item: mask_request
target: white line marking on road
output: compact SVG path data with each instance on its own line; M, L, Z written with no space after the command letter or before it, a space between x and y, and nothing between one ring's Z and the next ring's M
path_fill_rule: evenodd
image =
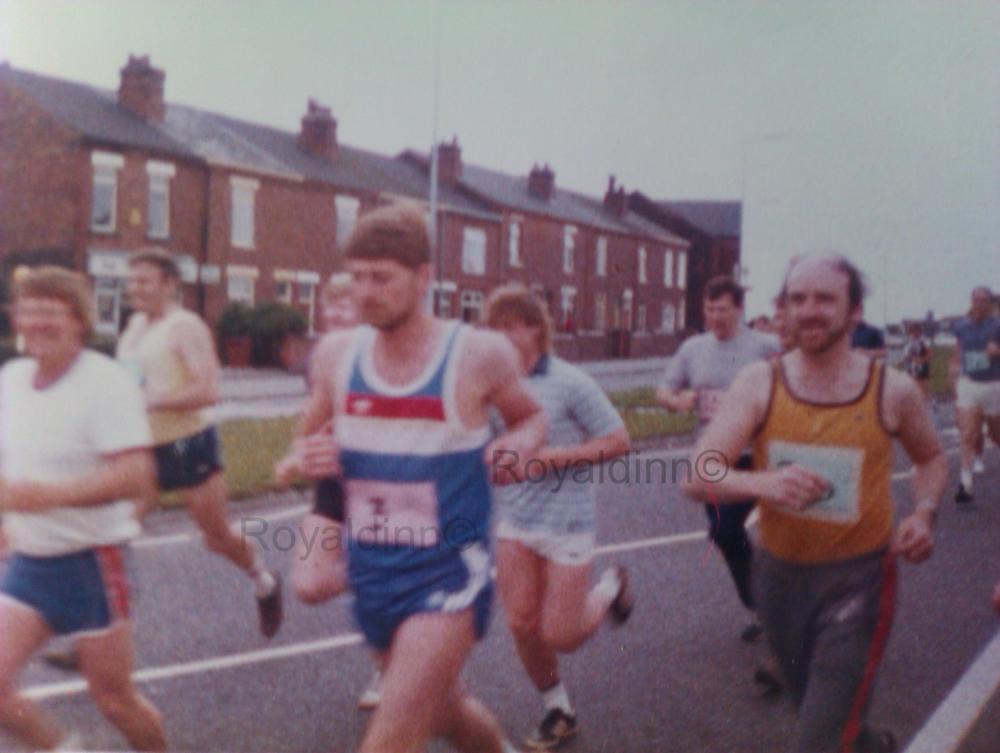
M661 546L666 546L698 540L704 540L708 535L703 531L697 531L640 540L600 546L595 549L595 554L608 554L632 551Z
M142 669L133 673L133 679L137 682L149 682L205 672L216 671L351 646L363 643L363 636L359 633L349 633L325 639L213 658L153 668ZM78 694L86 691L86 683L81 679L34 686L23 691L24 696L36 700Z
M924 725L906 749L905 753L951 753L957 749L969 732L1000 685L1000 631L998 631L941 704Z
M195 531L182 533L161 535L140 538L132 543L133 548L154 548L164 546L188 543L201 537ZM239 515L238 520L250 520L272 522L285 519L298 517L307 512L311 507L307 504L301 504L272 512L252 515L248 514Z

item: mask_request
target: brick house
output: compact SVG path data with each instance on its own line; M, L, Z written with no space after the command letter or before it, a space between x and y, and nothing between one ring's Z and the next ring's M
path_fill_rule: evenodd
M360 213L385 202L411 200L429 210L429 159L413 151L392 157L342 145L337 138L337 122L328 108L310 100L297 131L285 131L165 101L165 74L143 57L129 57L115 92L0 65L0 273L7 274L18 264L57 263L88 272L94 279L99 311L98 331L114 335L125 322L124 284L128 253L149 244L171 251L182 263L184 304L214 321L228 301L280 300L301 308L312 325L316 319L317 285L340 265L340 249ZM684 327L689 240L635 209L629 195L611 180L603 198L557 188L554 173L547 165L518 177L463 163L457 140L439 147L435 303L440 314L477 321L488 292L504 281L521 280L547 301L558 327L557 349L571 359L589 359L670 353Z
M438 305L446 312L460 311L465 319L476 318L483 302L476 289L485 292L498 282L522 282L546 301L557 328L556 351L574 360L653 355L673 352L683 320L685 293L683 271L688 242L629 209L626 192L611 179L603 200L556 187L554 170L536 164L526 176L516 176L462 162L460 147L456 141L439 146L439 173L441 180L481 200L502 216L501 253L482 267L496 272L497 278L479 277L480 287L468 275L469 265L463 263L461 278L455 286L463 291L457 305L446 292L438 295ZM429 172L429 157L411 150L401 153L399 159Z
M687 329L700 332L704 327L702 308L703 291L708 280L717 275L730 275L739 280L741 276L740 270L741 250L740 246L742 205L739 201L691 201L653 200L638 191L630 193L629 203L632 210L651 221L687 240L690 244L687 288L688 292L686 317Z

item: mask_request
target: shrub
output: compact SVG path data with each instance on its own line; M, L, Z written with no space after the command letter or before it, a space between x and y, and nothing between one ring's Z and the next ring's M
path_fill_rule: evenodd
M250 318L250 334L253 343L252 362L254 366L281 366L280 350L287 337L301 337L307 333L308 323L303 312L289 305L280 302L270 301L258 304L252 311Z
M239 302L231 302L224 307L216 323L216 334L219 344L226 339L251 336L253 309L245 303Z

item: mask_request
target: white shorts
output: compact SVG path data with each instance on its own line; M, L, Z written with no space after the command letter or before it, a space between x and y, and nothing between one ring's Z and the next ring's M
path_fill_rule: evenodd
M589 564L593 558L595 546L595 533L553 534L541 531L525 531L502 520L497 526L495 537L499 540L517 541L543 558L561 565L576 566Z
M985 416L994 417L1000 416L1000 381L986 382L977 382L962 376L958 381L956 392L956 407L964 409L980 409Z

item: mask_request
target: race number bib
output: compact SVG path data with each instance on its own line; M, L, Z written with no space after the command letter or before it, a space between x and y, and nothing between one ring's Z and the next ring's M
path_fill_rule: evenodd
M986 351L971 350L967 350L963 352L963 363L965 373L970 374L988 370L990 366L990 360Z
M725 390L711 389L703 389L699 391L698 404L698 413L701 420L706 422L712 419L719 407L725 394Z
M437 494L434 482L391 482L376 480L352 479L346 483L351 535L357 540L368 543L392 546L430 547L437 545L441 537L439 528Z
M860 519L860 484L863 456L863 451L859 449L832 446L810 445L775 440L768 443L769 468L776 469L790 465L797 465L810 469L823 477L829 483L829 489L825 498L809 506L805 511L798 513L788 513L804 518L839 523L853 523Z

